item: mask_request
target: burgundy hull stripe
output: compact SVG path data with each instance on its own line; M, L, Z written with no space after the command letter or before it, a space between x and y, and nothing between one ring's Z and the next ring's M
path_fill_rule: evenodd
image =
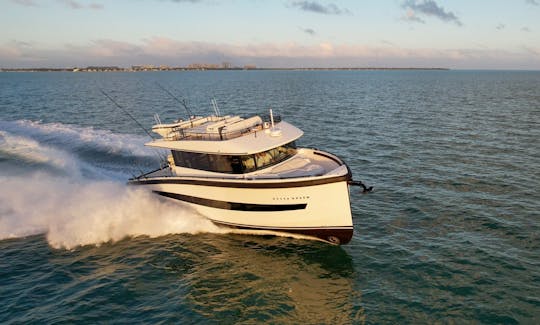
M350 180L351 176L349 174L341 176L319 179L306 180L302 181L287 181L284 179L280 182L265 182L265 183L257 181L249 182L227 181L199 180L176 178L163 178L155 179L151 178L145 179L134 179L130 180L129 184L138 185L165 184L175 184L196 185L216 187L245 188L288 188L312 186L338 182Z
M339 239L339 244L345 244L349 243L352 238L353 234L353 227L323 227L315 228L289 227L285 228L269 227L255 227L244 225L225 223L214 220L212 222L218 225L224 226L237 229L256 230L263 230L280 232L304 235L318 238L328 242L336 243L329 238L334 237Z
M197 197L174 193L158 191L154 191L154 193L167 197L182 201L214 208L239 211L249 211L268 212L298 210L306 209L307 204L286 204L272 205L254 204L233 202L221 201Z

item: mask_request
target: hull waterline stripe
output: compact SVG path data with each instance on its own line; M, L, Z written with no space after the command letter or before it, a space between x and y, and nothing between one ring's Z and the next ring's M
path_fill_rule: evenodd
M283 232L288 232L298 230L298 231L307 230L311 230L315 231L320 230L328 231L337 230L353 230L353 226L330 226L308 227L284 227L262 226L254 226L242 224L231 223L217 220L213 219L209 219L214 223L229 227L242 229L265 230Z
M262 230L305 235L318 238L334 244L346 244L352 239L353 233L353 226L341 226L305 227L273 227L255 226L236 224L218 221L217 220L209 219L215 224L232 228L250 230ZM335 240L337 238L337 243Z
M182 201L205 206L210 207L228 210L243 211L271 212L280 211L301 210L306 208L307 204L296 204L274 205L255 204L221 201L210 199L197 197L174 193L159 191L152 191L155 193L167 197Z

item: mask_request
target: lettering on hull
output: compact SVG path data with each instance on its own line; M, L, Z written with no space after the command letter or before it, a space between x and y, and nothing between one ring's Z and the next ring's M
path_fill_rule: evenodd
M154 191L154 193L167 197L182 201L205 206L215 208L239 211L248 211L271 212L280 211L301 210L307 207L307 203L293 204L256 204L232 202L222 201L185 195L181 194L159 191Z

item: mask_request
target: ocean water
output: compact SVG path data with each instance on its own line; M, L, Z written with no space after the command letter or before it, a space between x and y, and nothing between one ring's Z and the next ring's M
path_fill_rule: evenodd
M345 324L418 323L536 324L540 319L540 72L492 71L202 71L194 72L109 73L0 73L0 323L85 323L280 324ZM159 153L142 146L149 138L132 120L101 94L102 88L144 126L150 128L155 112L166 122L186 115L182 107L159 88L159 84L186 100L193 111L202 115L212 111L210 100L215 97L223 114L265 113L269 108L306 132L298 145L326 150L341 156L350 166L356 179L376 188L367 195L353 187L350 196L356 232L349 246L334 246L307 239L235 233L216 227L194 211L125 185L127 178L159 166Z

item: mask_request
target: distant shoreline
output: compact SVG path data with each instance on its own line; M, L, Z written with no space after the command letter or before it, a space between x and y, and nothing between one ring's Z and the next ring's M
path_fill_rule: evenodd
M263 68L249 67L227 68L210 68L168 67L164 68L160 67L142 68L136 68L104 67L89 67L85 68L0 68L0 72L138 72L161 71L228 71L251 70L273 70L296 71L345 71L368 70L437 70L444 71L451 70L448 68L443 68L435 67L431 68L417 67L397 68L375 67L350 67L328 68L297 68Z

